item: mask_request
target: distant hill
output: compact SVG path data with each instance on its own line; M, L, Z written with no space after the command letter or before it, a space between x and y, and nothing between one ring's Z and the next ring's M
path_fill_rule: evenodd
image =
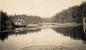
M70 23L74 22L78 23L82 23L82 18L85 17L86 17L86 2L83 2L82 4L71 7L68 9L66 9L59 13L55 13L57 14L53 16L52 19L54 22L61 23L68 23L72 22Z

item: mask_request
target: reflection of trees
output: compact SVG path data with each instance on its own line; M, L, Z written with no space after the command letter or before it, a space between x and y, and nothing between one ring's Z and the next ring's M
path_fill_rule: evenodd
M80 39L84 41L86 41L86 37L84 31L83 32L83 27L81 26L77 27L64 27L54 28L52 29L58 33L60 33L64 35L64 36L68 36L73 39Z
M0 32L0 40L2 40L2 41L7 38L8 38L9 34L8 32Z
M37 32L41 31L41 29L37 29L35 30L26 30L20 31L22 30L14 31L15 30L11 31L11 30L7 32L0 32L0 40L4 41L4 40L8 38L8 36L15 35L20 35L24 34Z

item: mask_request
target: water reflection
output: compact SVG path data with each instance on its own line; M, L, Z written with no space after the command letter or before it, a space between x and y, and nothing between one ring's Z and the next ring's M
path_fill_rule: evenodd
M15 28L9 27L1 27L0 30L1 28L0 33L0 40L4 41L7 37L8 39L9 33L10 33L12 32L8 30L13 30Z
M72 39L79 40L83 40L84 45L86 42L86 34L83 30L83 26L76 26L78 27L74 26L76 27L72 26L74 27L62 27L54 28L52 29L58 33L65 35L63 36L68 36Z
M72 26L74 27L57 27L51 28L58 33L65 35L63 36L68 36L73 39L77 40L81 40L86 41L86 34L83 30L83 26L76 26L78 27L74 26L76 27ZM8 36L13 35L19 35L24 34L37 32L41 31L41 28L36 29L34 28L30 29L26 28L21 28L23 27L19 28L13 28L9 30L11 31L5 31L9 29L10 28L6 28L2 30L4 31L0 31L0 40L2 40L2 41L8 38Z
M10 31L8 30L7 32L7 30L0 32L0 40L3 40L1 41L0 42L0 49L3 50L18 50L22 48L31 46L44 45L51 45L62 46L69 47L67 46L71 47L73 46L74 47L78 47L78 49L81 45L82 47L80 48L85 48L86 45L82 43L86 43L85 40L86 42L86 36L84 32L83 31L83 27L82 26L78 26L76 27L51 27L53 28L49 27L45 28L42 27L38 28L39 27L35 28L24 28L24 27L12 29ZM15 36L16 35L18 36Z
M8 36L13 35L19 35L24 34L37 32L41 31L41 29L28 29L28 30L25 28L16 28L8 30L7 28L5 29L2 30L4 31L0 31L0 40L4 41L4 40L8 38Z

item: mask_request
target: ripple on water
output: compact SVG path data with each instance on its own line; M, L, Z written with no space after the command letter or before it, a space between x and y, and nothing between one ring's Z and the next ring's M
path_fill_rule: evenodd
M22 48L21 50L86 50L86 48L82 46L76 47L72 47L74 46L70 47L61 46L51 45L37 45L35 46L31 46Z

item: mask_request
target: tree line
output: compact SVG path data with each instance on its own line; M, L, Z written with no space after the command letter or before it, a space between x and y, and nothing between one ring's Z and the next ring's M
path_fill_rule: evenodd
M20 14L22 15L7 15L7 13L2 11L1 9L0 14L0 20L1 24L0 22L0 28L6 29L4 28L7 26L14 26L16 21L20 19L24 22L23 23L27 25L28 24L33 24L44 23L48 22L46 23L50 22L48 23L52 22L50 23L54 22L59 23L72 23L73 22L78 23L82 23L82 20L85 16L86 18L86 2L83 2L82 4L71 7L60 12L61 13L55 13L57 14L51 17L53 18L42 18L39 16L25 15Z
M13 22L10 20L10 17L9 17L6 12L3 12L2 10L0 11L0 31L7 30L8 29L8 30L11 29L10 27L12 27L13 24ZM9 27L9 28L8 28Z
M53 16L52 19L54 22L59 23L72 23L73 22L78 23L82 23L83 16L84 17L86 17L86 2L82 2L82 4L74 6L64 10L59 13L55 13L57 14Z
M0 31L4 31L2 30L6 31L4 30L9 30L15 27L17 27L19 26L15 24L15 22L21 19L20 23L21 22L25 24L25 25L30 24L37 24L41 22L41 20L40 16L34 16L30 15L32 16L27 15L29 16L25 15L8 15L5 11L4 13L1 9L0 14Z
M21 19L23 23L24 21L24 24L35 24L39 23L41 19L40 16L34 16L30 15L32 16L27 15L29 16L25 15L13 15L15 16L11 15L10 18L10 20L11 18L14 23L16 23L14 22Z

